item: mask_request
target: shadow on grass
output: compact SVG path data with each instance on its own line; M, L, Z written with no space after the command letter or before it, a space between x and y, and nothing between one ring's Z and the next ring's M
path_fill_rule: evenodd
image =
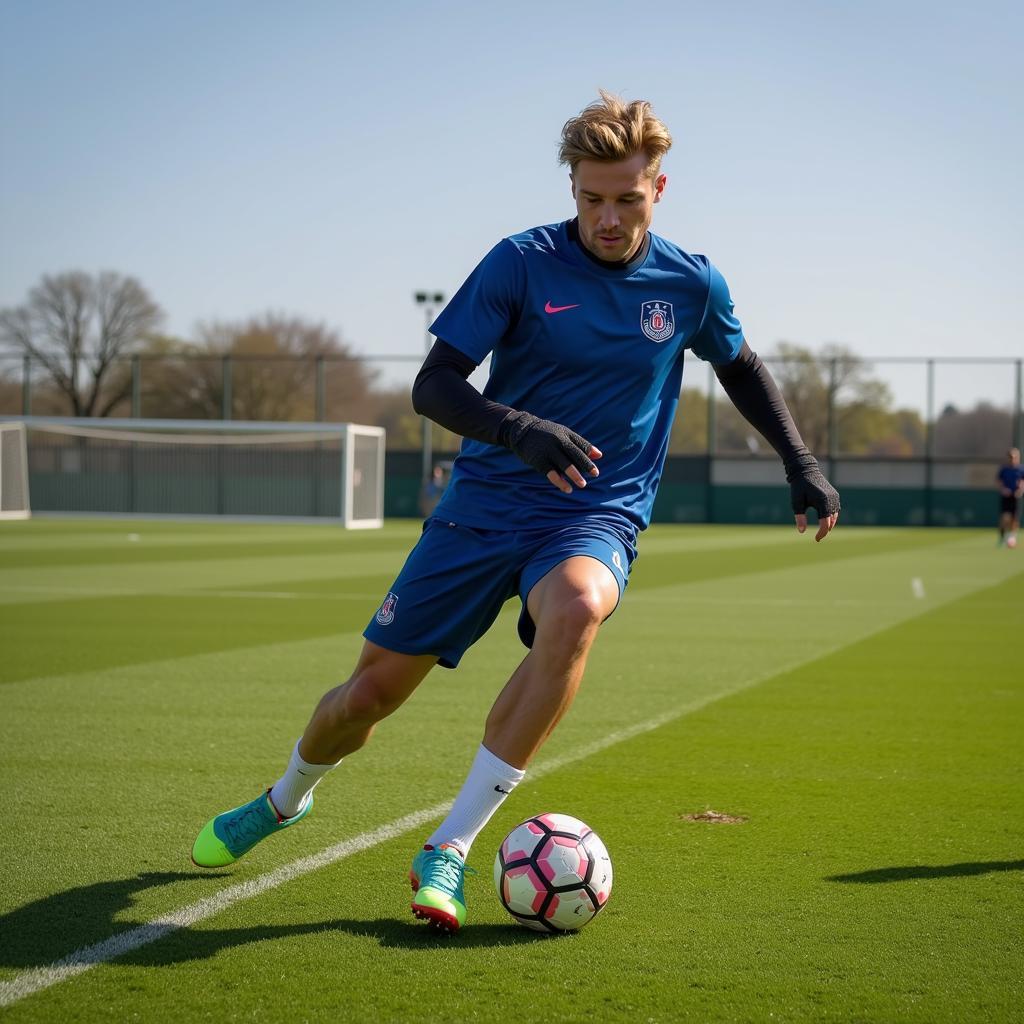
M1024 860L1006 861L968 862L945 865L917 865L881 868L854 873L826 876L825 881L865 884L877 884L922 879L930 879L952 877L966 877L996 872L1017 871L1024 870Z
M137 924L116 919L120 913L134 905L134 895L150 888L201 878L214 880L226 877L224 873L203 874L175 872L141 872L129 878L99 882L47 896L0 916L0 965L8 967L45 966L74 951L108 939L114 934L131 930Z
M291 937L318 934L329 941L334 932L373 940L383 948L430 952L439 949L452 952L469 951L484 947L514 946L534 942L550 941L548 936L518 927L510 921L508 925L488 924L464 927L457 935L442 934L421 923L396 919L359 920L337 918L288 924L270 924L234 929L182 929L159 941L117 958L118 963L156 967L210 958L225 950L261 942L287 939ZM551 936L557 942L569 937Z
M439 948L469 950L481 947L509 946L545 940L549 937L516 926L510 921L507 925L487 924L466 926L457 937L440 934L422 923L388 918L375 920L331 919L233 929L180 928L176 926L125 920L118 915L134 905L134 896L143 890L184 881L215 880L227 877L224 873L143 872L129 878L95 883L48 896L0 916L0 966L15 968L45 967L59 961L77 963L117 962L148 966L162 966L211 957L223 949L299 935L338 932L373 939L382 947L421 950Z

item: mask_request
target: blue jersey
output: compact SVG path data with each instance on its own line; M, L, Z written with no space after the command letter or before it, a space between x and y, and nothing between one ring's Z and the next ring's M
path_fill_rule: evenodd
M480 263L431 327L432 333L479 364L491 353L490 375L483 393L490 400L566 425L602 450L598 477L567 496L506 448L465 439L437 514L471 528L516 530L558 526L585 515L603 516L632 533L647 526L662 471L680 391L685 350L717 365L736 358L744 341L725 280L705 257L692 255L652 233L646 255L620 268L595 263L572 236L573 221L536 228L500 241Z
M1005 488L1015 495L1024 476L1024 467L1009 465L1003 465L998 472L998 478L1002 487Z

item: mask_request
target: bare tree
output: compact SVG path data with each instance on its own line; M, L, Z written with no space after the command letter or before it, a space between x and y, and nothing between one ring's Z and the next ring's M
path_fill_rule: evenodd
M226 371L230 374L230 412L233 419L286 421L313 420L317 411L317 363L323 357L323 398L327 418L373 423L375 371L351 349L335 329L294 316L269 313L239 322L215 322L199 326L197 342L191 343L155 337L145 351L143 396L148 416L217 418L222 415L226 398Z
M782 341L778 343L776 353L763 358L776 379L804 439L813 452L821 456L829 451L830 429L836 433L832 441L837 454L844 455L911 456L923 452L925 427L919 414L910 409L895 409L892 391L885 381L873 375L871 366L844 346L826 345L818 352ZM765 451L765 447L729 402L719 399L717 407L717 450L721 452Z
M131 392L130 371L123 358L136 350L164 315L137 279L106 271L94 276L81 272L70 272L54 276L46 276L30 290L27 301L21 306L0 310L0 340L28 355L41 366L69 403L74 416L105 416Z
M0 359L0 415L11 414L17 415L21 411L22 403L22 386L17 374L21 367L8 366Z
M1011 408L1000 408L987 401L979 401L972 410L961 411L951 405L945 406L934 425L934 450L937 455L944 456L971 457L999 459L1013 442L1013 413Z

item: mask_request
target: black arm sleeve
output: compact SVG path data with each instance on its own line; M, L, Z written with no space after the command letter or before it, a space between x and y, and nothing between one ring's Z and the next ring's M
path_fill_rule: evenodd
M810 454L799 433L783 397L770 373L758 356L745 341L739 354L731 363L715 367L715 373L731 401L748 422L760 432L782 459L787 471Z
M413 384L412 401L415 411L461 436L491 444L502 444L500 429L502 422L515 411L510 407L488 400L466 380L478 365L458 349L438 339L432 347Z

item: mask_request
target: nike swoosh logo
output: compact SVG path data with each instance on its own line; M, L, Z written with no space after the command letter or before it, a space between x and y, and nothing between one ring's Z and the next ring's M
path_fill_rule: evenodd
M544 311L548 314L552 314L579 307L582 304L576 304L560 306L553 306L549 300L545 303Z
M496 792L501 793L505 795L509 795L509 791L505 790L498 785L495 785L494 790Z

